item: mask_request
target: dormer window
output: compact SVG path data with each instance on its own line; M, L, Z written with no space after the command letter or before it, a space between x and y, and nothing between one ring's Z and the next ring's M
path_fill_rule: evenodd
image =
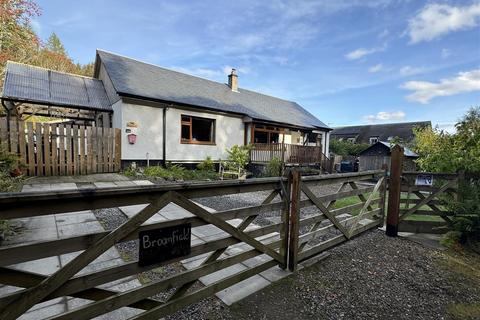
M372 145L378 142L378 137L370 137L369 140L369 144Z

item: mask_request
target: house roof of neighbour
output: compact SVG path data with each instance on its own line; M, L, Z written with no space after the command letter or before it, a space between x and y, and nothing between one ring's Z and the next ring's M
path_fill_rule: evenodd
M2 98L26 102L58 106L87 109L92 109L102 111L112 111L111 105L106 94L102 81L98 79L59 72L43 68L8 61L6 67L5 78L2 95Z
M388 153L390 156L390 150L394 145L393 143L382 141L380 141L372 145L368 148L359 153L359 156L368 152L370 149L375 147L380 144L388 148ZM420 156L408 148L407 147L403 147L404 149L404 156L406 157L410 157L417 158Z
M295 102L280 99L241 88L238 88L238 92L233 92L227 84L212 81L171 70L97 49L97 59L96 64L98 65L98 57L103 64L117 93L124 96L131 96L154 101L171 102L208 109L245 115L257 120L281 123L308 128L330 128Z
M412 140L414 137L413 132L413 128L419 126L431 126L431 121L422 121L420 122L414 122L396 123L382 124L370 125L350 126L334 128L334 129L331 133L332 137L341 138L355 137L357 142L368 142L370 137L378 137L378 141L387 141L391 137L398 137L408 141Z

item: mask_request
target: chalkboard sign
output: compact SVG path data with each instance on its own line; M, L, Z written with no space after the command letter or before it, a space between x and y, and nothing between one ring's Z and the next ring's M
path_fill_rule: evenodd
M144 266L154 264L190 254L191 248L191 223L174 226L139 232L139 266Z
M432 186L433 184L433 175L429 174L418 174L415 181L415 185L420 186Z

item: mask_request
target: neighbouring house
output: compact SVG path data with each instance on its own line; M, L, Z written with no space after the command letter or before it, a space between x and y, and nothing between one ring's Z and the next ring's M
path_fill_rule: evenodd
M380 141L390 141L397 138L404 142L411 142L414 138L414 134L413 129L416 127L422 127L431 126L431 121L422 121L420 122L390 123L386 124L365 125L338 127L333 129L331 133L331 138L356 143L367 143L372 145Z
M360 153L358 158L359 160L359 171L382 169L385 164L389 169L391 160L391 149L394 145L388 142L384 142L380 141L372 145ZM405 171L415 171L416 167L415 160L419 157L416 153L405 147L404 148L404 155L403 166Z
M226 150L235 145L255 144L252 162L266 162L274 156L281 157L285 163L318 163L329 154L330 128L296 103L241 88L238 84L238 76L233 68L227 83L220 83L178 72L105 51L96 50L94 78L63 73L13 62L7 62L5 81L1 99L10 119L38 115L66 119L75 125L117 128L121 130L121 164L123 168L133 161L140 165L170 162L183 163L197 163L209 156L215 160L227 158Z

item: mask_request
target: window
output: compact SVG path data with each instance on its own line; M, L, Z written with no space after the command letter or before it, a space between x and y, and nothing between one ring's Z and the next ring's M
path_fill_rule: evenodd
M181 143L200 144L215 144L215 120L211 119L182 115L181 118Z
M370 137L369 140L369 142L371 145L377 143L378 141L378 137Z
M317 137L318 135L314 133L309 133L308 136L308 142L311 143L316 143L317 141Z
M347 141L351 143L355 143L355 138L347 138Z
M253 142L256 143L263 143L267 144L272 143L280 143L280 136L285 131L281 128L271 126L259 125L255 124L253 128Z

